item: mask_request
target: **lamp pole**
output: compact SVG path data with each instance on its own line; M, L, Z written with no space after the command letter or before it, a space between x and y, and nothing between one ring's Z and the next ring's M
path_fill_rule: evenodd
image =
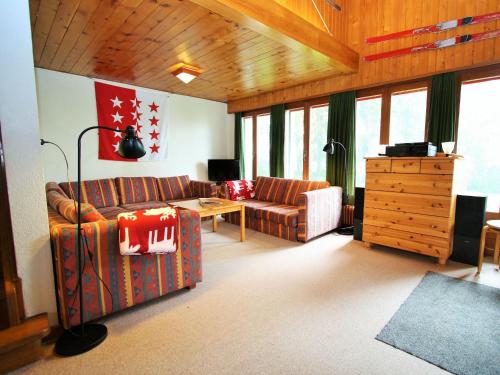
M107 336L107 330L106 325L94 323L85 325L84 320L84 298L82 278L83 274L82 265L82 240L81 213L81 143L83 135L92 129L100 129L125 134L120 143L118 152L120 156L125 158L136 159L144 156L145 150L143 145L136 135L135 129L130 125L124 130L119 130L104 126L93 126L85 129L79 134L77 149L77 207L77 244L76 248L77 254L78 282L80 312L79 310L80 322L79 333L72 332L71 329L65 331L61 337L57 340L55 347L55 352L60 355L69 356L80 354L92 349L100 344Z
M347 185L347 170L348 166L347 161L347 153L346 149L343 144L337 141L336 141L332 138L329 142L324 148L323 150L328 153L328 154L333 156L334 154L335 144L339 145L343 150L344 154L344 177L345 181L346 189L343 189L343 203L347 204L348 202Z

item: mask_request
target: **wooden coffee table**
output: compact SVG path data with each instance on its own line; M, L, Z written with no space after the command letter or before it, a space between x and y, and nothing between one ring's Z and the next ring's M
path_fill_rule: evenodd
M213 227L213 231L217 232L217 215L227 213L236 212L240 211L240 240L241 242L245 241L245 205L241 202L228 200L220 198L211 198L220 202L222 204L208 207L201 206L198 199L175 202L169 203L174 206L195 211L198 212L201 218L206 217L212 217Z

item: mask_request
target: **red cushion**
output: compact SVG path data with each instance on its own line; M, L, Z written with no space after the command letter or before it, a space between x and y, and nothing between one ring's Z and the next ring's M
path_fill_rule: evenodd
M227 186L230 199L234 201L238 201L242 200L251 199L255 197L255 187L252 180L236 180L234 181L226 181Z

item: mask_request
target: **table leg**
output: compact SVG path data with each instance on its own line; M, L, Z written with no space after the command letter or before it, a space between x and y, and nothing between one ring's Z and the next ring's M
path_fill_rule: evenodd
M213 232L217 232L217 228L218 224L217 219L217 215L213 215Z
M500 234L499 232L495 230L494 232L495 236L495 240L494 257L494 264L498 264L499 260L500 252Z
M242 205L240 211L240 241L243 242L245 241L245 207L246 206Z
M481 235L480 244L479 255L478 259L477 274L480 274L482 267L484 256L485 242L486 234L488 230L488 226L487 225L483 227Z

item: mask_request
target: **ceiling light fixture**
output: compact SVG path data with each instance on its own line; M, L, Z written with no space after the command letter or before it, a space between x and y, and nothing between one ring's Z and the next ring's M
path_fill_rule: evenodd
M171 74L175 76L183 82L187 84L197 77L202 73L201 69L197 67L183 63L179 63L172 66L168 69Z

